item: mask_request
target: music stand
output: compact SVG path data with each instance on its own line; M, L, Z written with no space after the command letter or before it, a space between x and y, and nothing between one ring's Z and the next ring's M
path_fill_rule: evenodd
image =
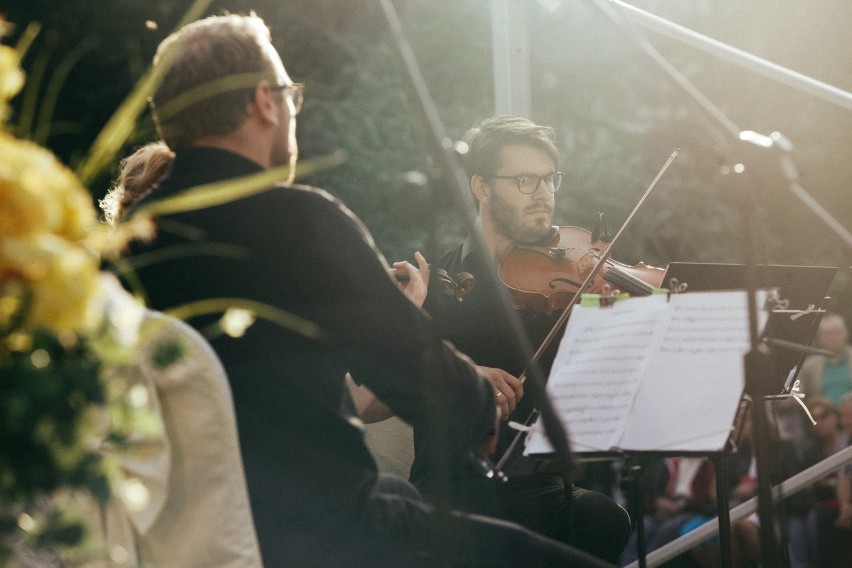
M837 267L773 265L754 265L755 287L767 289L774 288L778 290L778 298L787 304L779 307L768 317L761 339L772 347L773 354L771 376L776 378L774 384L778 393L789 393L800 370L810 344L825 310L828 289L837 271ZM747 266L740 264L694 263L674 262L668 265L663 280L663 286L675 287L685 283L687 291L746 289ZM730 527L728 500L727 479L722 479L717 475L717 496L720 537L723 567L729 565L730 545L728 534ZM725 465L724 454L716 455L717 474ZM767 400L787 397L783 396L766 396Z
M761 288L779 288L781 297L790 301L790 308L804 308L809 304L820 305L837 271L837 267L776 265L755 265L758 277L757 286ZM680 283L687 282L689 291L731 290L745 288L745 265L740 264L673 262L668 265L663 279L664 287L669 285L673 277Z
M771 314L767 322L762 336L764 340L777 340L786 345L809 346L825 308L828 290L837 272L837 267L777 265L756 265L757 286L764 289L778 288L779 298L787 302L787 309L791 311L807 311L810 305L813 310L793 319L784 311ZM687 285L687 291L745 289L745 265L739 264L671 262L668 266L663 279L663 286L672 286L673 282ZM777 382L777 392L789 392L800 369L806 353L802 351L781 346L775 356L773 376L781 378Z

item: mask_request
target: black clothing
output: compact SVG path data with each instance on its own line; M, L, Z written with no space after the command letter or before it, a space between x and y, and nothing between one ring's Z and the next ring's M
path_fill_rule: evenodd
M468 241L443 256L433 267L444 270L453 278L464 272L474 275L474 288L460 301L435 282L430 283L430 292L423 306L432 317L439 334L480 365L502 369L515 376L524 372L531 354L520 352L511 330L500 312L501 304L500 292L486 276L487 271L494 270L489 260ZM534 350L549 332L559 317L559 312L549 315L529 309L516 310ZM422 489L434 484L431 460L427 459L429 452L415 430L415 457L411 472L411 481ZM480 478L479 474L463 456L452 464L453 478ZM534 409L531 397L523 397L509 419L523 423ZM531 460L512 459L506 471L510 476L532 473L533 465ZM496 456L502 455L517 432L502 424ZM540 360L539 366L545 375L555 356L559 341L557 336Z
M480 444L494 423L494 392L465 359L438 337L429 319L400 293L364 226L338 201L321 190L302 186L278 186L224 204L158 217L158 237L152 246L136 246L137 274L152 307L163 310L210 298L225 299L226 304L242 307L238 299L250 300L258 319L239 339L220 334L210 340L225 366L231 384L250 497L264 562L269 566L386 565L385 554L399 566L420 565L434 553L434 543L414 533L427 533L435 511L414 497L387 494L376 488L377 468L366 446L342 379L349 370L403 418L423 431L436 432L436 423L455 433L448 444L455 453ZM260 172L261 166L229 152L208 147L179 150L166 177L138 206L181 194L187 188ZM521 546L542 545L535 550L562 558L579 558L570 551L530 536ZM469 533L487 525L486 531L517 533L517 529L454 516ZM214 328L222 309L194 318L189 322L205 332ZM458 536L445 547L450 557L467 549Z
M510 480L505 484L485 478L464 454L452 456L449 463L452 481L449 488L450 505L463 510L505 518L572 545L614 563L629 538L630 522L627 512L603 494L572 487L550 463L526 458L517 450L504 469ZM479 364L502 369L517 377L525 371L531 354L521 352L511 334L511 329L501 312L500 290L496 288L498 280L487 278L487 271L495 269L486 257L468 241L443 256L433 267L432 274L443 268L452 278L466 271L474 276L474 288L459 301L438 284L430 283L430 292L423 307L433 316L438 333ZM430 442L415 424L414 431L415 457L410 476L411 481L427 496L441 492L435 472L442 464L435 459L443 457L429 446ZM534 351L551 330L560 316L559 312L548 315L529 309L518 309L517 313ZM531 397L524 396L509 419L523 423L534 409ZM558 335L540 358L539 365L545 377L554 359L559 342ZM503 422L496 456L501 456L517 433Z

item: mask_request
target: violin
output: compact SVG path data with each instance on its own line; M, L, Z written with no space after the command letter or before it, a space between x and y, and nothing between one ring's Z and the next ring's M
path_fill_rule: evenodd
M598 263L608 244L593 237L592 233L577 226L552 227L552 235L549 241L542 245L518 245L501 261L498 271L500 279L508 289L516 307L533 309L549 315L557 310L566 308L580 289L587 277ZM582 292L608 295L617 292L624 292L634 296L646 296L661 285L665 269L646 265L642 262L632 266L607 258L598 272Z

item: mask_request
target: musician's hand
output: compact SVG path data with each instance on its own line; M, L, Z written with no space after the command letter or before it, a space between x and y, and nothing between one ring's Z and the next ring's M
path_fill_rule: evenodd
M428 291L429 275L429 267L427 261L420 252L415 252L415 259L418 263L418 267L414 267L411 263L404 261L394 262L391 272L394 276L403 277L399 284L401 289L416 306L422 307Z
M479 373L489 380L498 394L496 399L501 411L504 420L508 420L509 415L515 408L517 404L523 396L523 383L516 377L501 369L481 366L477 366Z

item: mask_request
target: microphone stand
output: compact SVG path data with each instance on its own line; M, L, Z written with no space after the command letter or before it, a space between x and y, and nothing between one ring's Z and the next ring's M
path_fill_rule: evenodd
M615 6L643 25L653 30L697 47L710 54L743 66L846 109L852 110L852 94L734 48L629 5L620 0L589 0L627 34L690 98L710 120L711 133L726 146L750 154L751 158L764 161L763 166L775 171L762 174L772 176L771 185L781 183L800 204L804 210L810 213L844 245L848 254L852 256L852 233L841 224L808 193L797 181L798 176L791 157L793 145L782 133L774 132L767 137L750 131L743 131L654 48L642 34L623 18ZM766 162L767 158L776 162L773 166ZM757 153L765 154L758 158Z
M770 434L764 397L771 394L772 351L767 345L759 343L756 305L757 259L760 242L757 223L752 222L754 212L759 210L758 192L762 186L782 182L798 202L835 235L840 242L846 245L847 254L852 254L852 235L810 196L797 182L797 174L789 154L793 146L780 133L764 136L751 132L743 132L684 76L676 69L632 26L626 23L611 5L630 8L634 16L641 13L618 0L590 0L593 4L603 12L635 41L638 46L662 68L677 85L681 87L711 120L712 133L718 137L722 129L722 140L733 155L744 155L745 159L723 170L721 179L727 183L740 211L740 223L743 239L746 289L748 293L748 312L751 348L744 358L746 390L754 399L753 411L755 459L757 466L758 506L762 555L761 565L770 568L779 567L782 556L774 531L774 511L769 474L770 452L768 443ZM829 96L828 90L811 80L808 87ZM833 102L837 102L837 93L832 91ZM668 26L667 30L673 33L676 27ZM729 555L730 551L723 551L723 556ZM660 19L654 16L658 25Z
M487 245L476 222L472 197L468 189L468 182L454 150L452 141L446 134L413 52L404 35L400 21L391 0L380 0L397 48L397 53L405 67L409 79L408 86L415 101L415 109L428 133L433 155L446 179L453 201L462 212L467 230L476 246L487 251ZM546 395L544 387L545 382L537 365L533 365L528 371L530 388L528 392L540 412L545 431L555 451L555 459L563 472L570 473L576 470L577 465L570 447L569 437ZM493 279L494 288L499 290L501 302L499 312L512 331L512 336L521 353L532 353L532 347L513 309L507 290L497 279L497 270L490 270L484 277Z

